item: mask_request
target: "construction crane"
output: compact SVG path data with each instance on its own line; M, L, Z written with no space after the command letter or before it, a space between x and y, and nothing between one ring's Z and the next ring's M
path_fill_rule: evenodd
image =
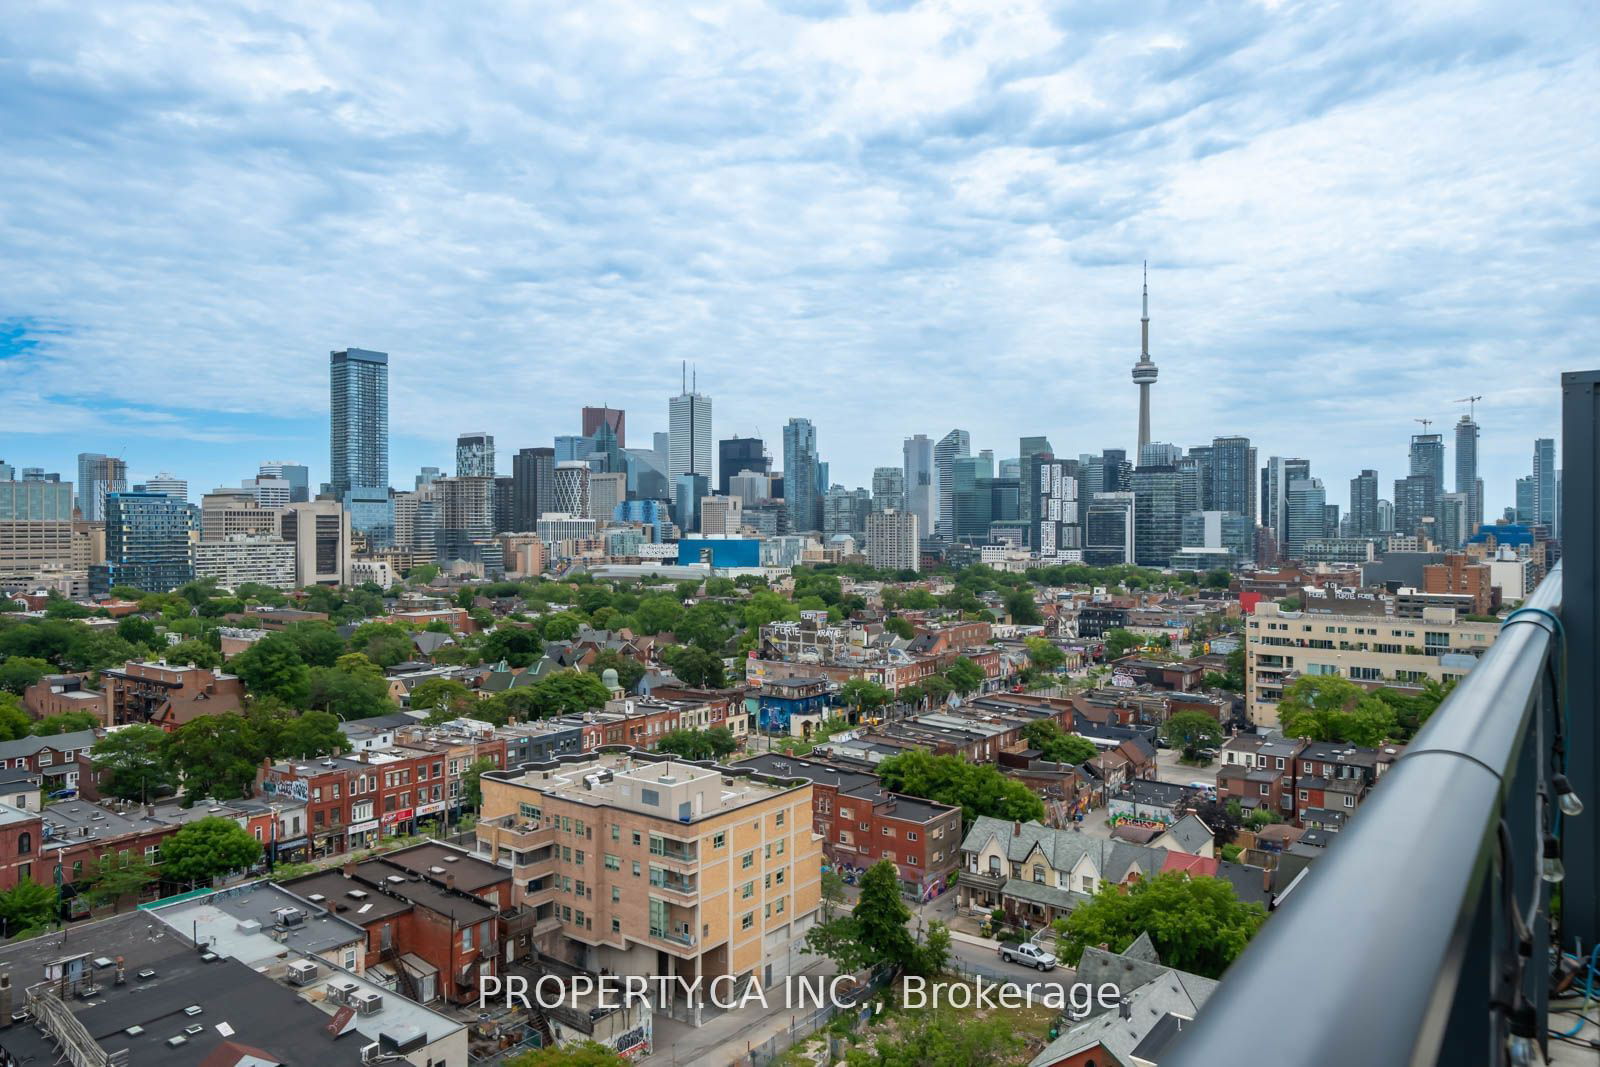
M1419 422L1423 427L1423 432L1425 436L1428 431L1428 427L1432 424L1432 420L1425 418L1417 418L1412 421Z
M1483 399L1483 395L1475 395L1460 399L1454 403L1469 403L1469 420L1475 421L1475 405L1476 401Z

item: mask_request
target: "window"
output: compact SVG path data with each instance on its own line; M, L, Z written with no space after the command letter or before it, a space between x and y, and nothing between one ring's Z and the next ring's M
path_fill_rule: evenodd
M890 827L886 825L881 830L882 836L889 837L895 836L894 830Z
M632 875L635 877L639 877L641 872L640 862L635 859L632 863Z
M1347 795L1343 797L1343 803L1346 808L1354 808L1354 797Z
M712 845L713 849L722 849L726 844L726 832L718 832L712 836Z
M784 826L786 813L785 811L779 810L775 816L775 825L780 828Z
M660 805L660 795L658 790L647 788L641 788L640 795L641 802L646 805L654 807Z
M741 918L741 930L748 930L752 928L753 924L753 912L747 912Z
M617 824L611 824L611 839L615 842L620 840L620 826Z
M613 917L611 920L611 929L613 933L620 933L621 929L620 919Z
M23 832L18 836L17 843L17 851L19 855L25 855L30 854L32 850L31 835L29 832Z
M472 950L473 946L473 928L469 926L462 929L461 948L463 952Z
M911 865L918 865L918 858L915 854L911 854L908 858Z
M744 854L741 858L741 869L749 869L753 867L754 863L754 850Z
M621 901L621 893L618 887L613 886L611 889L611 897L613 904Z
M917 841L920 837L916 831L908 831L907 835L907 840L913 842Z
M1300 790L1298 794L1298 799L1302 802L1308 801L1308 791L1304 790Z
M1269 785L1264 783L1259 786L1259 791L1260 795L1265 796L1269 794Z
M640 831L635 830L631 834L631 844L636 847L641 845L642 840Z
M785 910L786 898L779 898L775 903L774 910L775 914L783 914Z
M741 899L750 899L754 894L754 880L745 883L741 888Z
M605 854L604 859L604 866L605 870L620 871L620 862L619 858L611 854Z

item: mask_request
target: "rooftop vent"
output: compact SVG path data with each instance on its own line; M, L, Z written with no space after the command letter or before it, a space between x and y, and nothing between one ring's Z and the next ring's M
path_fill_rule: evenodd
M204 1026L200 1024L193 1024L185 1028L185 1034L191 1036L196 1036L204 1031Z
M366 899L368 895L366 891L357 889L347 890L347 896L356 900L362 900Z
M298 960L289 964L287 971L287 977L289 984L296 986L304 986L309 984L317 978L319 971L317 964L308 960Z
M202 954L199 959L206 963L212 963L218 961L221 957L216 953L208 951Z
M195 1005L190 1005L184 1009L184 1014L191 1017L201 1014L203 1010L202 1006L197 1004Z
M363 992L357 994L353 997L352 1004L360 1015L373 1015L378 1013L383 1009L384 997L378 992Z
M311 894L306 898L311 902L320 904L326 901L326 897L322 894Z
M386 876L386 881L391 884L403 884L407 879L402 876L394 875Z
M451 863L455 863L459 861L460 857L458 856L451 855L444 857L444 862Z
M136 1024L126 1028L124 1032L127 1036L135 1037L140 1035L145 1032L143 1027Z
M146 981L157 977L157 972L153 969L147 968L136 972L136 978L141 981Z
M188 1037L180 1034L168 1039L165 1044L169 1047L176 1049L188 1043Z
M430 866L429 872L436 875L445 873L445 868L438 866Z

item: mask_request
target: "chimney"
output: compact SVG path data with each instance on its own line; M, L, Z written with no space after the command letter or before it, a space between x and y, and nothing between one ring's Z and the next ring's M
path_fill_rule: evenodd
M455 874L452 872L448 872L445 874L444 881L447 889L455 889L456 878Z
M1021 828L1021 821L1014 821L1013 826L1013 836L1020 836Z
M353 858L344 862L342 869L343 876L348 879L352 879L356 876L357 863Z
M1119 1002L1119 1017L1124 1020L1131 1020L1132 1015L1131 1006L1131 1001L1129 997L1123 996Z

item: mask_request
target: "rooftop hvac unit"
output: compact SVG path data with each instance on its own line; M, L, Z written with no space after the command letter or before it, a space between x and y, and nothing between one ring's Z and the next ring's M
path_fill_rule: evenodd
M297 907L285 907L276 910L275 914L279 924L288 927L297 926L304 923L307 914Z
M319 967L312 961L300 960L289 963L287 976L289 984L295 986L305 986L315 981L319 973Z
M261 925L259 921L252 919L245 919L238 922L236 928L239 933L246 934L254 934L259 933L261 929Z
M382 994L375 992L362 992L356 994L353 1000L353 1005L360 1015L374 1015L382 1011L384 1000Z
M347 981L332 982L327 986L328 999L334 1003L342 1005L350 1005L354 996L360 988L354 981Z

